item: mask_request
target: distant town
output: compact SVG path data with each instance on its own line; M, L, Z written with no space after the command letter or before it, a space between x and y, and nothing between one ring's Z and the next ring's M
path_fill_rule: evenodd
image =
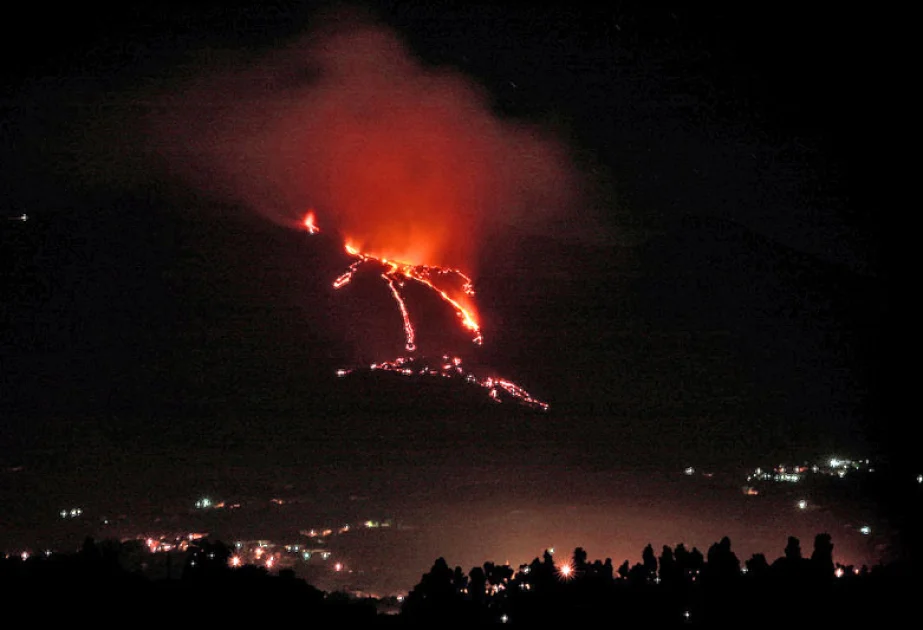
M290 570L328 588L358 596L399 597L404 593L380 593L370 586L375 583L374 567L358 566L338 551L348 539L374 533L414 529L409 525L384 516L371 515L355 522L315 523L298 530L297 537L282 540L262 537L222 541L230 547L227 562L230 567L256 566L271 572ZM109 530L123 532L118 538L125 548L134 551L124 556L128 568L156 580L178 577L187 562L194 566L196 553L201 552L201 542L215 537L211 532L176 529L165 530L156 524L138 527L138 531L126 535L124 528L114 528L125 515L113 517L88 514L82 505L62 506L56 517L64 521L71 521L97 536ZM748 497L758 497L779 490L785 490L798 496L792 502L792 510L807 511L821 507L809 490L811 486L823 482L837 483L850 476L874 474L875 468L871 460L833 457L823 461L779 464L769 467L755 467L747 471L741 480L742 493ZM231 513L260 504L278 507L286 506L291 500L278 497L240 501L212 496L202 496L190 501L186 517ZM74 549L30 549L8 550L6 558L19 558L24 561L37 554L49 556ZM861 535L870 536L874 531L871 523L859 522L847 524ZM711 478L715 475L690 466L681 471L684 476ZM923 484L923 475L916 475L916 484ZM81 541L74 539L75 548ZM798 494L797 487L806 490Z

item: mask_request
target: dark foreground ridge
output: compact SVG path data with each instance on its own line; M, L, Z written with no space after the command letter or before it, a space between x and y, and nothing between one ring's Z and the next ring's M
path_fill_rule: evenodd
M30 611L46 618L127 621L141 617L154 622L258 622L263 624L297 619L308 627L360 626L473 627L496 624L542 628L552 624L589 627L629 624L633 627L856 627L909 617L909 595L920 582L913 567L901 562L870 568L836 565L830 535L818 534L810 557L803 557L799 539L790 537L781 557L771 563L760 552L741 564L726 536L703 554L696 548L664 546L658 556L650 544L642 551L642 560L632 566L627 559L617 568L610 559L590 561L585 550L577 547L570 558L560 558L550 550L519 568L487 562L466 572L440 558L406 597L377 598L322 592L285 570L272 575L265 567L233 566L231 549L218 541L198 540L165 578L153 580L144 574L153 558L139 544L87 539L78 553L7 556L0 561L0 587L8 602L45 602L48 609Z

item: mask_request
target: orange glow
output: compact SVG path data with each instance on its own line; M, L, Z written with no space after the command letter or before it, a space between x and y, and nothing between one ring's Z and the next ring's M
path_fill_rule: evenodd
M415 332L410 319L405 303L392 278L385 274L380 275L387 283L402 315L406 342L405 347L408 352L415 352Z
M349 284L357 271L365 264L377 264L383 268L380 275L387 285L402 317L406 352L416 352L416 334L408 307L401 291L407 281L415 282L429 289L453 308L463 329L473 333L472 342L481 346L483 339L471 300L475 293L471 278L459 269L448 268L418 264L373 255L363 251L348 239L344 244L345 252L355 258L346 271L334 280L333 287L339 289ZM390 371L406 376L439 376L449 378L461 376L468 382L484 388L491 399L499 403L504 402L504 397L510 398L528 406L546 411L550 405L533 397L518 385L505 379L490 377L480 378L462 368L462 358L444 355L441 362L432 367L421 360L415 365L415 358L399 357L393 361L371 363L370 369ZM317 233L313 215L309 215L311 221L305 220L305 226L311 234ZM340 376L345 376L350 370L341 369L336 372Z
M388 284L392 294L402 314L407 350L411 352L415 351L414 331L406 305L398 289L403 283L395 284L395 280L401 278L415 282L430 289L455 310L462 326L473 334L472 341L478 345L482 345L483 339L470 297L474 295L473 283L470 277L458 269L411 263L370 254L362 251L348 240L344 246L347 253L357 259L333 283L334 289L339 289L348 284L356 272L363 264L375 262L388 267L381 275ZM440 279L447 278L461 281L461 289L437 285Z
M315 216L313 211L309 211L306 215L303 222L305 227L310 234L316 234L320 232L319 228L316 224Z

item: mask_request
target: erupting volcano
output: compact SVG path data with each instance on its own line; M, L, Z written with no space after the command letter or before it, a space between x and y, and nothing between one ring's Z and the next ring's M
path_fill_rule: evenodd
M347 253L357 259L332 284L335 289L340 289L350 283L354 275L364 266L377 266L384 270L379 275L387 284L402 316L406 351L413 354L416 350L414 326L401 290L406 282L414 282L429 289L455 310L462 327L473 334L472 342L478 346L483 343L480 327L470 307L465 307L459 302L460 296L453 297L450 292L459 292L469 298L474 295L473 284L469 276L460 270L395 261L363 253L348 243L344 246ZM492 400L499 403L505 400L513 400L530 407L545 410L549 408L548 403L535 398L520 386L508 380L494 377L479 377L462 367L462 359L457 356L442 355L441 359L432 366L426 359L400 356L391 361L370 364L369 369L387 371L406 376L438 376L444 378L464 378L466 382L484 388ZM309 211L303 222L306 230L312 235L320 232L314 213ZM350 373L353 369L339 369L336 374L342 377ZM446 281L461 281L460 289L451 287Z
M517 240L543 234L578 236L595 231L588 210L578 203L580 185L567 149L555 133L533 122L517 121L495 115L488 91L455 69L420 63L391 30L355 16L336 15L299 40L258 57L207 55L202 68L184 69L181 89L171 89L150 112L146 126L161 166L183 176L196 187L255 210L279 224L318 235L322 217L325 232L332 233L353 260L333 284L342 291L359 274L372 274L386 285L402 319L405 357L373 364L374 369L458 377L483 386L494 400L513 400L542 408L547 406L508 381L473 375L456 362L459 341L480 346L484 340L472 280L489 255L492 268L511 268ZM417 302L428 294L451 311L468 342L453 338L450 342L429 341L434 317L429 301ZM443 369L445 354L453 369ZM306 215L306 205L319 210ZM371 351L372 342L358 352Z

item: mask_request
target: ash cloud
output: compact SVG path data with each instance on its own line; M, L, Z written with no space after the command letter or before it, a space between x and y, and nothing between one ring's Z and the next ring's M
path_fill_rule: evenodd
M418 264L453 266L474 272L480 248L504 231L559 233L575 223L581 185L564 146L554 135L535 126L501 120L492 114L488 95L474 82L450 70L422 66L393 32L370 21L335 19L292 44L248 62L209 59L185 70L184 78L159 98L145 121L152 151L163 167L200 189L250 207L280 223L297 226L308 208L316 209L320 225L369 252Z

